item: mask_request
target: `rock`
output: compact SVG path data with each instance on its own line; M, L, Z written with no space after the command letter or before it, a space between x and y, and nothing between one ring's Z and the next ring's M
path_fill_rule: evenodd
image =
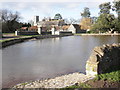
M104 45L99 47L95 47L93 51L92 52L91 56L90 57L86 63L86 74L89 75L95 75L100 74L105 72L105 70L106 70L110 67L114 66L118 66L118 64L120 61L119 62L119 57L118 53L120 52L120 44L111 44L113 45L106 44L108 45Z

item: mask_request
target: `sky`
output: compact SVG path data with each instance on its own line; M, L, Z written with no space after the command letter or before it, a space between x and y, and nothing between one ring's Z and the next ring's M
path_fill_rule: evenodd
M45 17L49 17L54 18L55 14L60 13L64 19L66 18L70 19L71 18L78 19L82 18L81 17L80 13L83 12L84 7L88 7L90 9L91 15L92 16L98 16L99 10L99 6L101 3L108 2L113 2L113 0L57 0L59 1L55 0L34 0L36 1L30 0L19 0L21 1L15 0L0 0L0 8L3 9L7 9L12 11L13 12L17 11L19 12L21 17L22 17L21 21L24 22L28 22L29 20L33 20L33 18L35 15L39 16L40 20L44 18Z

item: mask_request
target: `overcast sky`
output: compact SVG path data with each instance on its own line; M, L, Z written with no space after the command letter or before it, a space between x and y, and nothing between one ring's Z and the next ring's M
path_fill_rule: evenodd
M80 13L81 12L83 11L84 7L89 7L91 14L91 16L98 16L99 10L99 4L106 2L111 2L114 0L57 0L59 1L55 0L34 0L34 3L33 0L20 0L20 2L17 0L9 0L9 3L8 0L0 0L1 3L0 8L5 9L6 9L10 10L14 12L14 11L18 11L23 18L22 20L23 22L27 22L29 20L33 19L34 16L37 15L41 18L40 19L44 18L45 17L51 17L53 18L56 13L60 13L61 14L63 18L72 18L79 19L81 18Z

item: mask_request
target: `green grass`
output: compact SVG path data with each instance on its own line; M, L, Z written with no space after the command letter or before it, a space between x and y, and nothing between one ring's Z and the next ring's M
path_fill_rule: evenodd
M0 40L0 42L5 42L10 40L14 40L14 38L10 38L12 39L8 39Z
M101 74L96 76L95 80L103 80L116 81L120 81L120 77L119 73L120 75L120 70L116 70L118 71L113 71L109 73Z
M15 38L11 38L0 40L0 42L4 42L16 39L28 38L31 37L44 36L42 35L18 35L21 37Z
M11 38L0 40L0 42L3 42L1 43L8 41L16 39L28 38L32 36L22 36L24 37L15 38Z
M80 85L74 85L66 88L90 88L91 86L87 84L83 83L78 84Z
M103 74L97 75L95 79L96 80L103 80L116 81L120 81L120 74L119 76L120 72L120 66L113 66L108 69L104 71L106 72Z
M25 83L21 83L21 85L27 85L28 83L26 81Z
M80 33L78 34L73 34L76 35L83 35Z
M87 84L83 83L78 84L80 85L75 85L64 88L59 89L62 90L66 90L76 88L91 88L91 86Z
M16 34L14 33L1 33L6 35L9 34Z

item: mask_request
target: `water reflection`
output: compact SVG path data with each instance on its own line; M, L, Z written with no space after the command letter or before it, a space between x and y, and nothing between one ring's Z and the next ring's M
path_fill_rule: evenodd
M98 46L109 43L111 44L120 42L118 38L120 37L116 36L112 36L114 37L108 36L70 36L68 37L56 38L42 39L34 41L30 41L14 45L8 47L3 49L2 56L4 57L2 58L3 62L2 61L3 68L2 66L3 71L2 76L3 74L2 80L3 78L3 87L9 87L14 84L31 80L41 79L53 77L63 74L67 74L68 73L77 71L85 73L85 67L86 61L90 55L92 49L96 46Z

